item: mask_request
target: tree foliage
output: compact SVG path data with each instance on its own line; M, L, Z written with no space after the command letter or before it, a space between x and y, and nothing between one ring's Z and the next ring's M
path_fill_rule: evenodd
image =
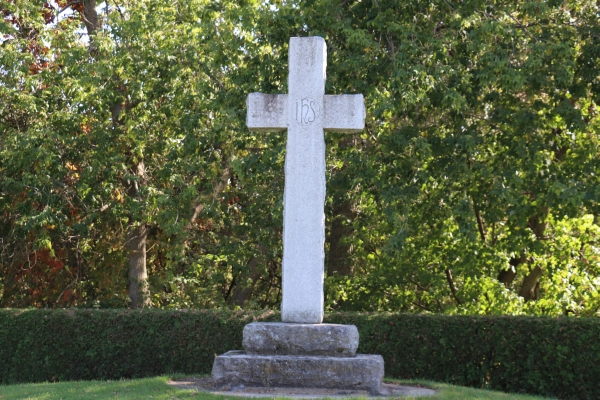
M1 306L76 306L116 307L128 305L128 261L132 259L131 237L144 235L150 302L154 307L277 307L280 300L284 134L257 134L245 129L245 98L249 92L287 93L287 46L290 36L323 35L328 45L327 94L364 93L367 109L367 127L361 135L327 134L326 306L334 309L493 314L597 315L600 309L599 166L600 39L599 6L591 1L510 2L469 0L275 1L171 1L123 0L96 5L97 29L90 31L89 2L11 0L2 4L0 59L0 284Z

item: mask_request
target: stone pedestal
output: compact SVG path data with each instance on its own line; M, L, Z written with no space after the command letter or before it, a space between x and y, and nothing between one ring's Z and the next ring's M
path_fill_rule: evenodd
M243 339L244 351L231 351L217 357L214 361L212 375L214 383L219 387L259 386L367 390L374 393L379 393L384 374L384 363L381 355L368 355L356 354L359 339L358 330L352 325L315 324L263 323L251 323L244 328Z

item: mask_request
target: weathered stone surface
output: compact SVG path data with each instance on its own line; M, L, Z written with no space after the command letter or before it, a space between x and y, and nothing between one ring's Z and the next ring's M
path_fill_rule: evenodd
M231 351L215 358L212 373L213 382L219 387L252 386L334 388L352 390L368 390L372 392L379 392L384 374L384 362L382 357L378 355L358 355L354 357L285 356L281 355L270 356L250 355L242 351Z
M324 212L325 194L325 148L324 131L359 132L364 128L365 114L363 95L324 95L327 57L325 40L320 37L292 37L289 46L289 72L288 81L289 95L267 95L252 92L247 98L247 123L250 130L263 131L287 129L285 171L282 279L282 298L281 309L283 322L315 324L322 322L324 309L323 282L324 269L325 216Z
M243 333L243 347L247 354L270 355L309 355L318 356L351 357L355 356L359 341L359 334L355 325L324 324L300 324L278 323L251 323L245 326Z
M288 129L284 171L285 179L283 220L282 297L281 310L283 322L312 323L322 323L324 308L324 297L323 293L325 225L324 211L325 197L325 143L322 125L326 59L325 41L320 37L290 38L288 87L290 92L288 105L290 119Z
M324 116L323 127L325 131L344 133L360 133L364 128L366 113L363 95L359 94L353 95L346 94L342 95L324 95Z
M247 114L246 123L249 129L260 132L263 131L279 131L287 129L288 123L287 113L288 109L288 95L273 94L252 93L248 95L246 103L247 109Z

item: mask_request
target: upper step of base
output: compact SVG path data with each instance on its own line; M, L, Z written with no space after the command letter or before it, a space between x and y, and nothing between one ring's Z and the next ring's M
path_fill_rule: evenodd
M355 325L324 324L263 323L250 323L244 327L243 336L243 347L247 354L270 355L306 355L340 357L351 357L355 355L359 342L359 334Z

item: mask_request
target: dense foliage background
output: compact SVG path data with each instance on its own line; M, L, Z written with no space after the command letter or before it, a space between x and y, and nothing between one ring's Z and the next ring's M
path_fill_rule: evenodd
M250 133L245 126L245 98L249 92L286 93L288 37L322 35L328 44L327 94L364 93L367 109L367 127L360 135L327 134L326 304L329 309L479 314L514 314L598 316L600 309L600 156L600 5L595 1L372 0L338 2L331 0L279 1L182 0L52 1L11 0L2 2L0 29L0 307L115 307L214 308L218 307L277 308L280 300L283 169L286 135Z

